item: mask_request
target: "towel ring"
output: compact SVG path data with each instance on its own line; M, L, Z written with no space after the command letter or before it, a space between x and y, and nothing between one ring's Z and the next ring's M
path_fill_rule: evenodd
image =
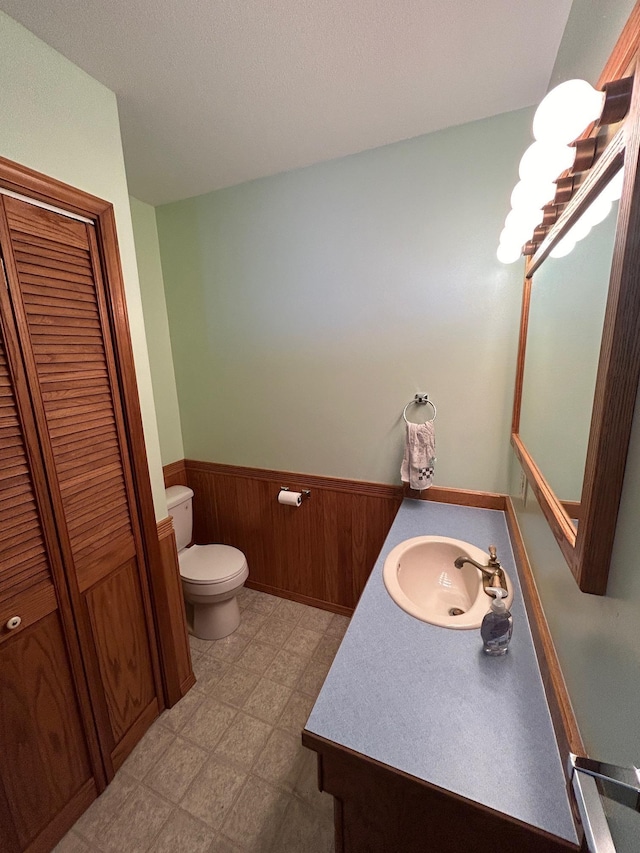
M424 423L431 422L436 419L437 411L435 405L428 397L426 394L416 394L413 400L409 401L404 408L403 412L403 416L405 423L409 424L406 414L407 410L410 405L422 405L427 404L431 406L433 410L433 416Z

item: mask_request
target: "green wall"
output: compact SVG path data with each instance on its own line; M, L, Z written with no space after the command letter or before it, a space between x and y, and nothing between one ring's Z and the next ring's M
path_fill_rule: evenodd
M636 409L606 598L580 593L532 493L528 495L526 507L519 496L519 467L512 457L511 494L515 496L516 509L536 581L579 725L588 753L597 759L628 765L640 766L640 703L637 696L640 679L640 586L638 524L640 513L640 398ZM633 4L627 0L603 4L593 1L575 0L556 65L555 83L581 74L594 83ZM640 816L603 799L618 853L637 853L640 834Z
M189 458L390 483L398 483L404 433L401 410L417 391L427 392L438 406L436 484L504 492L508 483L508 448L522 270L521 263L505 268L494 256L517 170L517 160L527 141L530 112L522 110L315 166L247 183L156 209L185 453Z
M156 222L155 208L132 197L130 200L139 278L157 419L162 461L163 466L185 457L183 444L165 297Z
M0 155L44 173L109 201L114 205L133 347L156 515L160 518L167 516L154 405L140 294L116 99L115 95L9 17L0 12L0 149Z

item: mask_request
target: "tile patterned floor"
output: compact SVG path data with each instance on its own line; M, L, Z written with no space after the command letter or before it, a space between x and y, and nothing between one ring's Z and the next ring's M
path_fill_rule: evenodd
M188 853L330 853L333 849L333 798L316 790L316 755L301 746L300 734L349 622L345 617L244 588L238 596L243 615L240 627L230 637L214 642L190 637L197 684L175 707L163 713L146 734L104 793L97 799L55 849L56 853L167 853L179 850Z

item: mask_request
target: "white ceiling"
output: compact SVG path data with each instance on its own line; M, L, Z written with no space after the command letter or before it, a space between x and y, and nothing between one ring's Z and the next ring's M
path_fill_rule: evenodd
M335 158L536 103L546 91L572 0L207 0L0 0L2 9L117 94L129 185L132 195L153 204L180 199L256 178Z

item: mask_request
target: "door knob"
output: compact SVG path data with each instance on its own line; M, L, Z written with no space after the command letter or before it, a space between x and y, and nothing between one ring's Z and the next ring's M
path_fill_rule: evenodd
M10 630L16 629L20 625L22 620L20 616L13 616L7 621L6 626L7 629Z

